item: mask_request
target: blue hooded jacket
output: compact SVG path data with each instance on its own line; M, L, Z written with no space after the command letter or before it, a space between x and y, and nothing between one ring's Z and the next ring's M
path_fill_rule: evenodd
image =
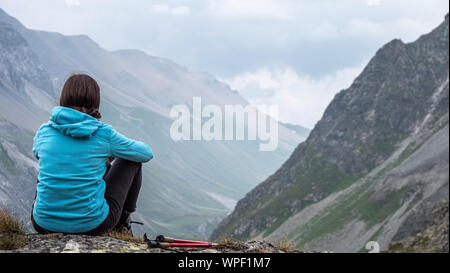
M109 157L121 158L137 162L146 162L153 158L152 150L146 144L126 138L111 127L84 113L65 107L55 107L52 111L49 122L42 125L35 135L33 146L33 153L39 160L39 182L37 186L37 195L33 211L33 218L39 226L50 231L68 233L80 233L92 230L105 220L109 212L109 208L104 198L105 184L103 177L106 170L106 162Z

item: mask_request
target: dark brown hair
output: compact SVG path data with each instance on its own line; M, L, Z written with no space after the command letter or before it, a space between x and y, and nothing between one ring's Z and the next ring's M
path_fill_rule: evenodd
M87 114L97 119L101 119L101 115L99 111L100 101L100 88L96 81L91 77L85 74L73 74L68 78L63 87L62 92L60 98L60 106L68 107Z

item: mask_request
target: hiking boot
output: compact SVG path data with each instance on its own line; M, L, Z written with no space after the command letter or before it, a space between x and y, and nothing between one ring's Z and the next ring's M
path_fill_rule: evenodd
M143 223L135 221L131 221L131 213L127 212L128 211L123 211L123 212L119 221L119 222L114 229L114 231L122 233L129 233L132 237L133 235L131 225L132 224L138 224L143 225Z
M115 226L114 231L116 231L122 233L126 232L132 234L131 225L131 213L128 212L124 210L119 221L117 225Z

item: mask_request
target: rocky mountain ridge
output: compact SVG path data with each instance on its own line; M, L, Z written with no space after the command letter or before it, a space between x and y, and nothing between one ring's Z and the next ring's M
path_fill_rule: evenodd
M386 252L393 253L449 253L449 204L448 201L436 205L430 210L426 210L426 216L420 217L419 225L422 225L414 235L398 241L394 239L394 243L390 244Z
M368 241L377 241L384 250L394 240L400 240L418 233L413 224L418 222L418 211L429 209L442 200L448 200L449 190L449 128L448 124L449 94L449 20L447 15L444 22L430 33L409 44L395 39L379 50L351 87L338 93L306 141L299 145L286 163L274 174L239 201L233 213L220 224L211 237L215 239L227 236L243 240L255 239L286 240L293 242L299 248L310 250L325 249L340 252L356 252L362 250Z

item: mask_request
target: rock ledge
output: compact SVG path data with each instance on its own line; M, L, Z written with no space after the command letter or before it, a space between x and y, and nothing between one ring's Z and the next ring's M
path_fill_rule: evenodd
M229 244L219 244L219 246L212 248L182 248L160 249L148 249L146 244L138 239L134 242L121 240L109 237L97 236L75 235L52 234L48 235L28 235L29 240L26 245L18 249L0 252L27 253L169 253L176 252L199 253L286 253L278 247L270 243L262 241L251 241L246 243L238 242L233 242ZM290 250L287 252L302 253L307 253L299 250Z

